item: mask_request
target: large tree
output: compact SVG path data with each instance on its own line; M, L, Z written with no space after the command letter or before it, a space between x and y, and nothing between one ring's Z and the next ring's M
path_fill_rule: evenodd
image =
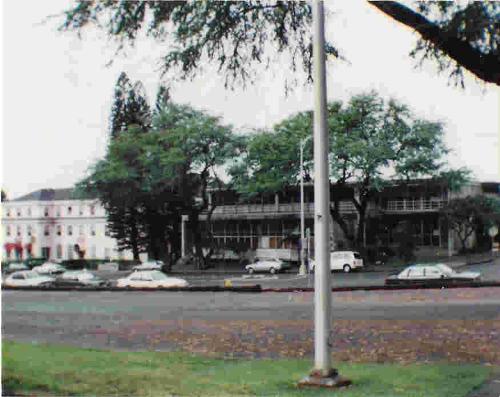
M478 234L482 232L487 228L498 223L500 212L500 200L485 196L468 196L466 197L451 199L446 206L440 212L442 217L447 221L450 228L455 231L461 243L461 250L464 251L467 249L467 241L474 233Z
M153 258L168 260L171 253L176 253L180 250L179 229L182 214L189 215L189 228L192 233L197 255L203 265L208 259L211 249L203 250L203 230L210 231L210 227L204 228L200 219L202 214L207 215L205 222L209 222L216 205L209 200L208 189L213 186L223 184L219 175L222 166L234 156L238 147L230 127L224 126L219 119L186 106L168 103L156 113L151 130L145 133L137 126L128 129L110 141L105 158L95 164L81 186L86 190L96 192L109 214L110 232L118 241L120 248L131 248L136 256L142 251L147 252ZM170 243L171 251L167 252L167 242Z
M175 68L181 78L190 78L202 70L203 61L213 62L225 78L226 84L243 83L254 79L255 65L260 64L267 65L276 58L276 51L287 56L294 71L299 67L311 78L312 45L310 32L312 17L309 2L262 1L89 1L81 0L65 12L61 29L79 32L90 24L104 29L109 36L117 40L122 49L126 43L135 43L141 32L168 43L165 53L161 54L163 73ZM441 70L453 66L452 75L461 77L462 69L467 69L483 81L500 85L499 20L499 4L493 1L483 2L414 2L415 7L411 8L397 2L375 1L370 3L393 18L417 31L421 37L414 53L436 61ZM326 44L326 53L338 56L337 50L330 44Z
M464 170L449 171L446 167L445 157L448 151L443 142L444 131L441 123L416 118L406 106L393 100L385 101L374 92L354 96L347 104L336 102L328 104L328 127L330 135L330 178L334 187L330 209L331 217L342 229L346 238L356 245L362 245L368 205L374 193L382 188L388 179L408 180L420 177L440 177L448 179L459 185L464 179ZM290 184L297 184L299 176L299 142L312 133L312 112L302 112L291 117L274 126L273 130L260 132L249 138L246 154L231 170L235 185L242 194L253 194L259 192L275 192ZM347 187L353 188L353 194L350 198L358 215L355 231L350 227L346 218L340 211L341 198L336 192ZM312 167L312 144L309 140L305 146L304 167L306 179L310 178Z

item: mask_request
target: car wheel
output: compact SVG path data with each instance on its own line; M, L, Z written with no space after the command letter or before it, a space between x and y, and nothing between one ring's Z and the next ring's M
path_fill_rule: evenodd
M343 269L344 273L348 273L351 272L351 267L348 265L344 265Z
M249 274L253 274L254 273L254 269L253 268L249 268L248 271Z
M276 273L276 269L275 268L271 268L270 271L271 274L275 274Z

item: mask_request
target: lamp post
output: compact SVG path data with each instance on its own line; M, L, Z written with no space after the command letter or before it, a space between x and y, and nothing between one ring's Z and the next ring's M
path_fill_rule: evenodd
M303 153L304 147L307 141L313 137L311 135L300 141L300 190L301 212L300 218L301 224L301 249L300 253L301 259L301 264L299 270L299 275L306 275L305 254L305 234L304 229L305 231L304 210L304 182L303 157Z
M308 377L299 382L299 386L331 387L331 388L347 386L351 383L348 379L340 377L337 371L331 367L330 338L331 316L330 252L329 229L329 214L330 192L328 157L329 146L326 119L326 89L323 0L313 0L312 4L313 18L313 34L314 98L314 182L315 204L314 212L315 248L315 287L314 291L315 347L314 369Z

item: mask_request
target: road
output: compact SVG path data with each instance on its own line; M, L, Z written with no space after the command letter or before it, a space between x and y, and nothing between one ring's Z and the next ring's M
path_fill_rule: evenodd
M312 287L314 284L314 275L302 276L292 273L287 273L274 275L268 274L257 274L252 276L240 274L204 274L201 270L200 274L192 275L173 274L173 276L185 278L192 286L222 286L225 279L230 279L234 285L240 285L259 284L266 288ZM387 270L385 271L360 271L347 274L340 272L333 272L331 280L332 287L378 286L384 285L385 278L393 271ZM500 280L500 260L493 262L476 265L472 265L456 269L459 271L477 271L481 273L483 281L493 281ZM121 277L127 276L130 272L123 271L121 272L96 272L102 277L111 280L115 280Z
M258 294L217 292L147 292L137 291L111 292L15 291L2 291L2 330L3 338L16 340L71 344L89 347L104 347L108 342L103 341L103 334L129 332L132 336L121 340L118 344L119 349L145 349L150 341L151 332L175 332L181 329L193 332L200 328L200 324L256 324L260 322L312 324L313 315L313 293L262 293ZM500 316L500 288L477 289L359 292L333 293L333 312L335 321L383 321L388 324L404 321L435 321L488 323L493 328L498 327ZM151 331L144 331L140 325L149 324ZM494 339L498 341L498 334L492 334Z

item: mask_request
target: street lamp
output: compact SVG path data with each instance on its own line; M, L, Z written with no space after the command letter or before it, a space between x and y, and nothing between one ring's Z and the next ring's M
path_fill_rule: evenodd
M301 264L299 270L300 275L306 275L305 254L305 236L304 231L305 227L304 214L304 180L303 157L303 153L304 147L307 141L313 137L310 134L309 136L301 140L299 145L300 147L300 190L301 212L301 218L300 216L301 224L301 249L300 253L301 259Z

